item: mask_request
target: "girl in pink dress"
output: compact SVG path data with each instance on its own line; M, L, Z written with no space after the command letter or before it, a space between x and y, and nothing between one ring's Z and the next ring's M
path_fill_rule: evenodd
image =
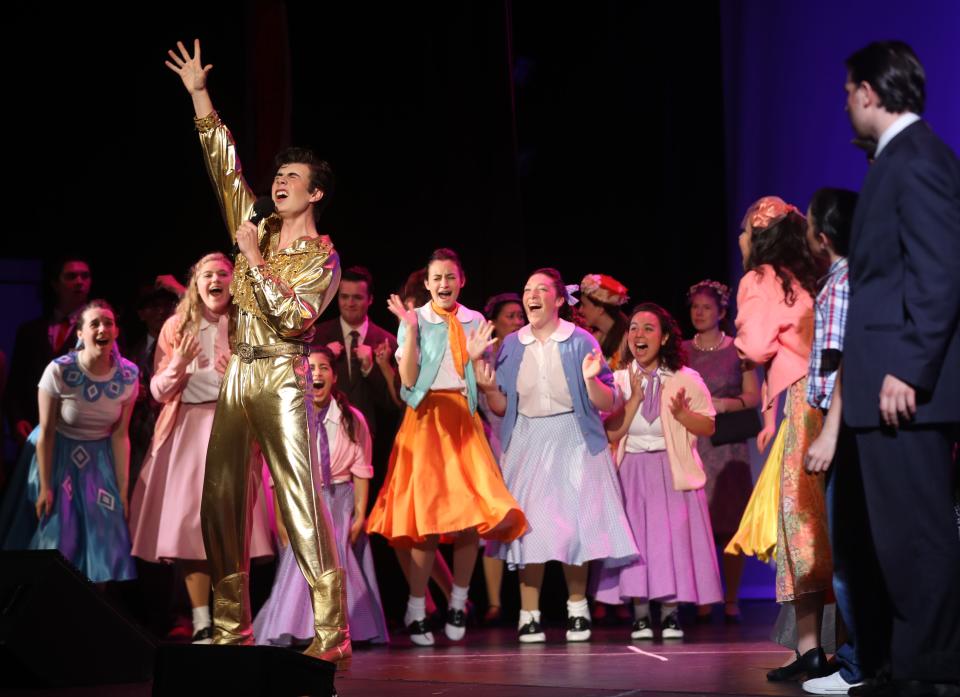
M155 361L156 369L150 384L152 396L164 405L157 420L152 442L133 493L130 520L134 556L152 562L176 560L181 566L192 608L195 643L210 643L212 636L209 608L211 583L200 525L200 502L204 477L206 452L222 377L229 357L228 336L228 315L231 299L229 288L234 268L228 258L219 252L203 256L192 269L186 292L175 313L165 323L158 338ZM271 556L272 552L267 516L262 497L258 493L253 522L251 556Z

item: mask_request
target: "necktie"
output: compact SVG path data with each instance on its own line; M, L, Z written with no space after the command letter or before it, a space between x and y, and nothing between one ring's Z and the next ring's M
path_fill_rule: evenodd
M659 378L657 367L650 371L646 371L637 364L635 364L638 371L644 375L647 379L644 394L644 398L641 407L641 414L648 423L652 423L660 416L661 382Z
M329 404L318 411L318 430L321 472L321 476L324 488L329 489L332 485L331 462L331 458L328 435L325 426L325 418L328 412Z
M349 332L350 342L348 358L348 375L352 378L359 370L359 361L357 355L357 348L359 344L359 333L356 329Z
M447 325L448 329L449 344L454 365L461 379L465 376L465 367L467 359L467 355L466 340L462 325L456 318L457 311L459 306L455 306L453 310L449 311L444 310L434 303L431 303L433 309L444 321Z

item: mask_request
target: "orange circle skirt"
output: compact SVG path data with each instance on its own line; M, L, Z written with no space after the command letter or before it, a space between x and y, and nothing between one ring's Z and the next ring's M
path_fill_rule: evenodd
M506 487L498 466L484 434L479 415L470 413L466 397L457 391L429 391L416 409L407 407L392 449L386 479L368 519L367 531L382 535L396 545L404 546L423 541L427 535L449 535L475 527L482 538L507 542L512 541L524 533L527 527L526 519L518 504Z

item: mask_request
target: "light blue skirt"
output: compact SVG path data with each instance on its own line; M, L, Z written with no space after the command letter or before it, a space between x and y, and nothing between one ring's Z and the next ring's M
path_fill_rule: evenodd
M506 561L511 568L554 560L573 565L579 565L595 559L606 559L608 567L622 565L637 559L639 554L624 508L619 480L608 447L595 455L590 453L583 438L575 414L568 413L548 417L532 418L519 415L508 447L501 459L502 472L508 488L526 515L529 525L529 531L511 543L488 543L486 554Z

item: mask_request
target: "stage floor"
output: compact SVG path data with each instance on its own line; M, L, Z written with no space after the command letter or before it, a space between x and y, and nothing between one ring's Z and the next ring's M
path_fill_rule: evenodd
M628 626L603 626L595 629L591 643L566 644L562 626L547 626L548 643L540 645L519 645L513 628L469 629L465 643L448 644L440 630L436 647L414 647L404 635L396 636L391 647L358 647L350 670L337 676L336 684L340 697L422 697L462 695L471 697L633 697L712 695L802 695L799 684L771 684L765 680L765 671L782 663L789 653L768 640L778 607L772 602L742 603L743 623L738 625L686 623L684 640L630 642ZM3 693L31 697L58 695L64 697L145 697L150 694L150 684L62 690L20 690Z
M597 627L590 643L566 644L563 627L547 627L548 644L520 645L512 628L470 630L463 645L446 644L441 631L437 646L430 648L413 647L405 637L397 637L391 648L372 648L356 652L351 670L336 679L340 697L464 695L472 697L615 697L669 695L803 695L798 684L779 685L766 682L765 671L782 663L789 652L767 640L778 608L772 603L744 603L744 624L684 625L684 640L630 641L628 626Z

